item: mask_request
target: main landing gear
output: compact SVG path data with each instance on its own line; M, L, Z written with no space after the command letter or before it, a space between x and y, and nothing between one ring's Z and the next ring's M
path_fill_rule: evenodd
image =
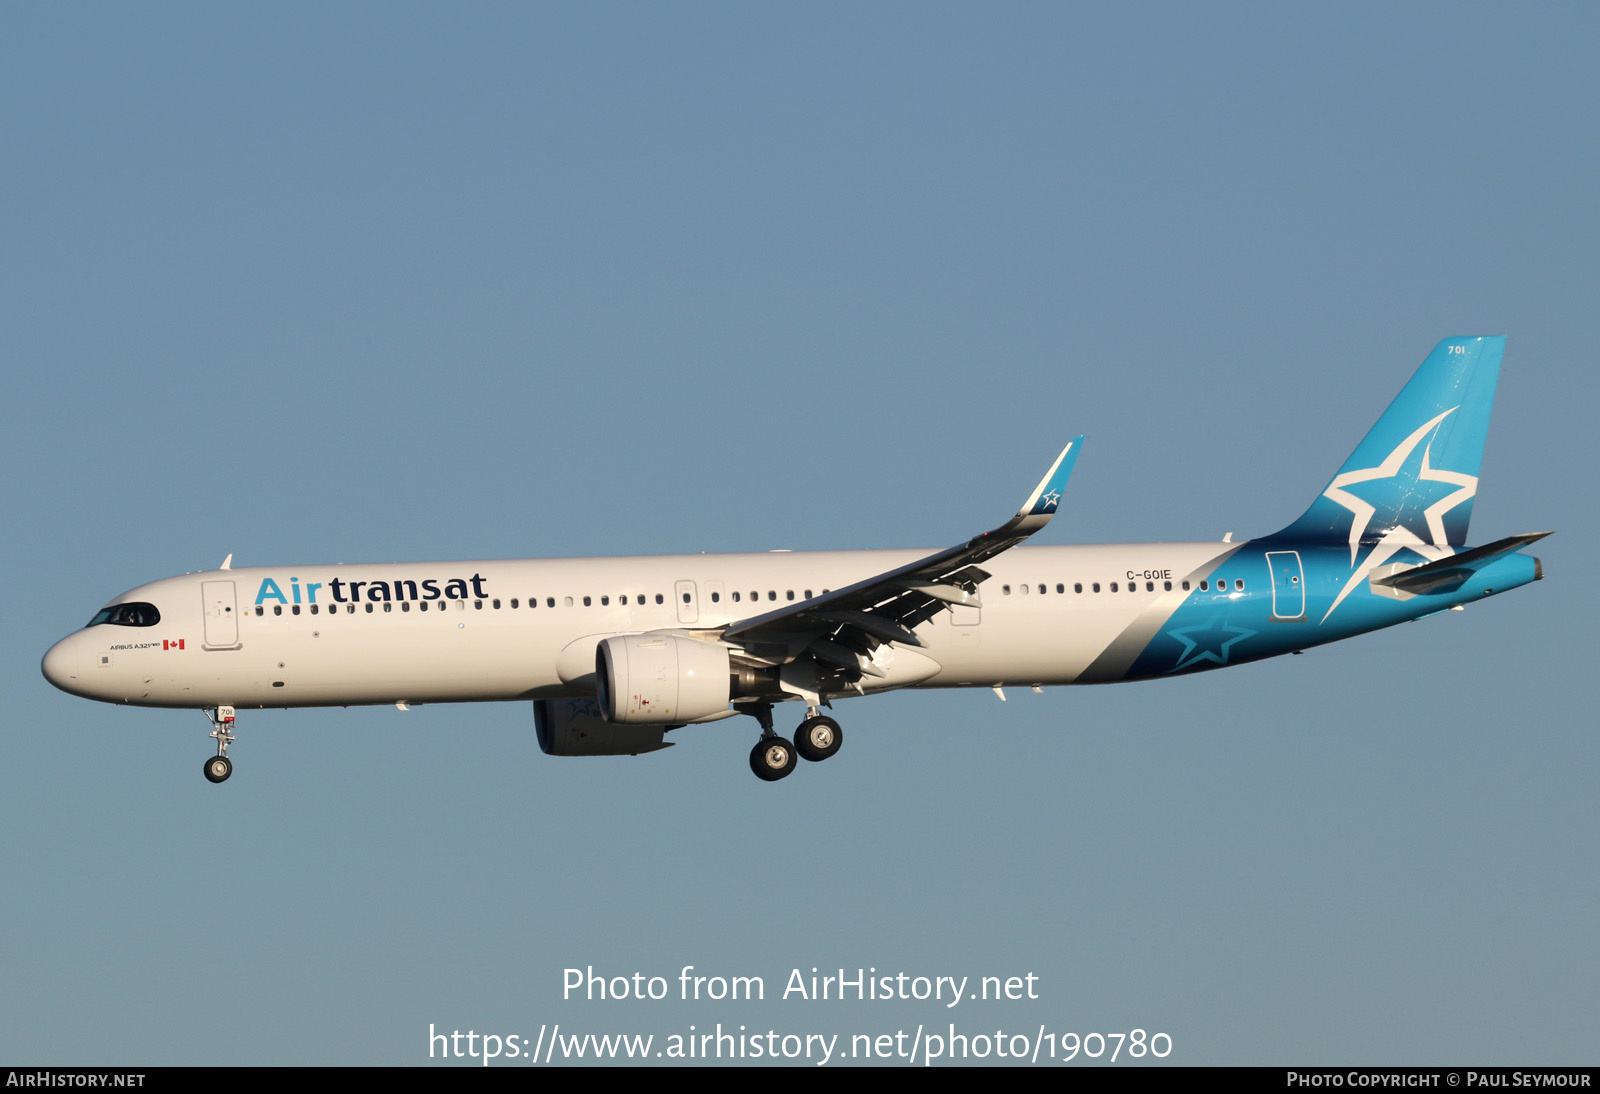
M231 706L221 706L204 711L214 726L210 736L217 740L217 755L207 760L203 768L205 776L211 783L220 783L228 779L232 772L233 766L226 754L228 747L235 739L232 729L235 722L235 708Z
M797 757L816 762L829 758L838 751L842 743L842 730L835 720L819 713L816 707L809 707L807 716L797 729L794 743L776 734L773 728L772 702L761 702L740 706L743 712L756 718L761 725L762 735L750 753L750 765L754 774L764 781L775 782L789 775L797 765Z
M842 745L842 730L838 723L830 717L821 715L813 709L796 730L796 747L801 757L809 761L819 762L833 756Z

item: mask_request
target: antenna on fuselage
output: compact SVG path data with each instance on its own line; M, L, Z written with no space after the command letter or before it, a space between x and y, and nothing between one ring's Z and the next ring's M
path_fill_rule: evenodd
M225 571L231 569L231 565L233 554L230 552L223 561L219 569Z

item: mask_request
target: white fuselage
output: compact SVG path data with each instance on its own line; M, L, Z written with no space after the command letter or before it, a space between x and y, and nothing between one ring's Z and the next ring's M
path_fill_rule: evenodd
M607 636L652 631L713 631L925 557L927 550L817 552L255 568L189 574L138 587L111 601L153 603L161 614L154 626L93 625L65 638L46 656L46 675L77 694L112 702L171 707L265 707L512 700L593 694L594 646ZM1143 617L1163 620L1189 595L1180 584L1207 576L1237 545L1212 542L1015 548L985 564L993 576L981 586L982 607L946 609L918 628L922 654L939 663L937 671L916 681L919 687L1092 683L1084 670ZM1234 601L1264 594L1265 580L1227 594ZM876 688L899 686L892 671Z

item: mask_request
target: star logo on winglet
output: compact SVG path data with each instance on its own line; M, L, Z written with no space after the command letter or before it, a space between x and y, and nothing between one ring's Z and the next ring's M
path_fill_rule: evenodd
M1051 491L1041 497L1039 508L1045 511L1052 511L1057 508L1061 495L1059 491Z

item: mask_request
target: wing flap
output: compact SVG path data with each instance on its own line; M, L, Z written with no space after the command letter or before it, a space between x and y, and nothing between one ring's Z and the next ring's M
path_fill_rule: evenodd
M1084 438L1080 435L1067 444L1015 515L1000 526L967 541L905 565L781 609L733 623L721 633L722 640L745 648L783 641L795 652L792 659L811 658L850 683L872 673L863 667L879 644L922 646L914 630L950 605L981 606L977 587L991 575L977 564L1019 544L1048 523L1055 513ZM856 650L867 651L853 665Z

